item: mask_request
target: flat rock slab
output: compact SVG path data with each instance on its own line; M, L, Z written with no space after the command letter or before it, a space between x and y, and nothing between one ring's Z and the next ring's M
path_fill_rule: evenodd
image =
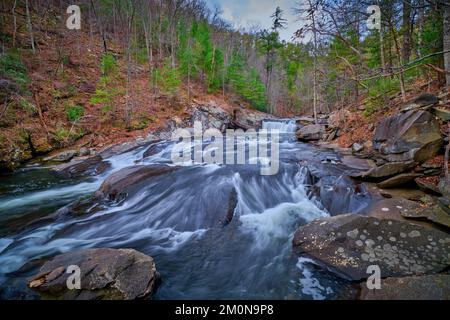
M434 206L434 207L418 210L414 210L402 213L403 218L412 219L427 220L439 225L450 229L450 216L446 211L442 210L440 206Z
M376 265L380 266L382 278L440 273L450 265L450 235L440 231L426 228L405 222L390 220L384 220L352 214L334 217L320 219L298 229L294 236L293 245L301 253L305 253L320 261L341 276L356 281L365 279L370 275L366 272L369 266Z
M398 187L410 183L416 179L417 178L422 176L421 174L409 173L404 173L406 174L401 174L384 181L378 184L378 187L382 189L389 189Z
M450 275L442 274L438 275L432 275L415 277L391 278L383 279L381 283L381 289L377 290L369 290L366 283L361 284L360 300L450 300Z
M132 249L90 249L88 250L80 250L60 255L45 263L38 274L29 281L29 287L41 294L42 298L47 299L80 300L131 300L150 297L155 289L159 276L152 258ZM68 290L67 281L72 274L67 272L69 266L78 266L80 269L81 289Z
M413 167L417 164L412 161L409 161L405 162L395 162L387 163L378 167L376 167L363 174L362 173L362 178L372 178L374 179L390 177L397 174L401 173L413 168Z

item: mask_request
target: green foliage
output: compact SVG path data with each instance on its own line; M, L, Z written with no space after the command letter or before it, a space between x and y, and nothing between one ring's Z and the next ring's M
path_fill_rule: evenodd
M68 121L72 122L76 122L79 121L84 114L85 111L83 106L68 106L66 110L66 114Z
M0 56L0 75L11 79L14 81L23 89L29 84L30 80L27 74L27 68L23 63L20 56L19 52L15 50L10 50L5 54Z
M227 80L236 93L243 97L246 100L254 107L262 111L266 110L267 103L265 93L265 87L260 78L258 72L254 69L249 69L245 64L241 55L235 53L232 57L230 64L227 71Z
M399 82L398 78L389 78L381 78L370 82L369 86L369 97L366 99L364 115L369 116L381 108L386 106L388 102L388 97L390 93L394 92L399 90Z
M160 68L156 70L156 81L157 85L163 92L172 97L178 94L179 88L181 84L181 79L179 70L175 67L172 67L170 60L167 60L164 65Z
M69 130L63 127L57 127L54 132L53 135L56 142L62 146L73 143L75 141L82 137L85 134L80 130L75 129L77 128L71 128L73 129Z
M89 101L90 103L95 105L102 104L110 103L112 101L113 95L110 91L103 89L97 88L96 91L95 95L91 97Z
M117 64L116 60L112 54L111 53L107 53L103 55L101 61L101 69L102 73L104 76L111 75L115 74L117 71Z
M222 50L213 44L211 37L210 28L206 22L199 23L194 21L189 31L184 24L180 23L178 27L178 37L180 42L178 47L178 51L179 72L185 77L189 75L194 78L198 78L199 75L202 75L210 92L218 90L221 86L225 71L224 60L224 56Z

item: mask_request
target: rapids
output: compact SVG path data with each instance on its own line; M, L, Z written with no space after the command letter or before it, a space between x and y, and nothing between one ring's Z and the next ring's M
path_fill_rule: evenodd
M321 268L312 260L297 256L292 250L291 241L296 228L317 218L335 214L333 206L327 206L313 190L314 175L342 182L346 190L350 188L343 179L344 168L337 163L340 157L332 152L297 142L293 134L296 128L295 121L265 122L262 128L284 130L280 145L280 170L276 176L260 176L258 166L244 165L208 165L196 162L185 166L170 175L157 177L148 181L140 190L128 196L124 202L116 204L90 215L72 216L59 214L57 210L93 193L111 173L133 165L171 164L170 157L174 143L169 141L159 142L159 153L143 159L145 147L107 159L113 166L102 176L79 179L65 179L57 176L47 168L37 166L25 168L13 175L0 178L0 298L38 298L26 286L26 278L37 272L40 260L79 248L133 248L153 257L162 280L154 299L336 299L349 284ZM228 201L226 193L234 189L238 197L232 222L225 226L217 223L217 212ZM348 193L349 200L342 199L343 206L356 211L364 207L369 201L364 194L355 195ZM333 193L333 183L321 187Z

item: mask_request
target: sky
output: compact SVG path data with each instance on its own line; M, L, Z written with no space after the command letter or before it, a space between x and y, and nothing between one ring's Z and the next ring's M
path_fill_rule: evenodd
M278 5L284 12L284 18L288 20L288 24L286 29L280 31L280 38L289 42L296 30L300 28L301 24L292 13L292 9L299 0L205 0L212 9L216 3L222 8L223 12L222 17L226 20L232 23L237 27L244 27L246 28L251 25L258 24L263 28L270 28L272 24L272 20L270 17Z

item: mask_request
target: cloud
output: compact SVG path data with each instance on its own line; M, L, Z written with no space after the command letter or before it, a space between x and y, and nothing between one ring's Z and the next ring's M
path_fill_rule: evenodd
M251 25L257 24L263 28L270 28L272 24L272 21L270 17L278 5L284 12L284 18L288 20L288 24L285 30L280 31L280 35L283 40L289 41L297 29L301 26L301 22L296 21L296 17L292 14L292 9L298 0L208 0L207 3L211 4L211 8L215 4L219 4L223 11L223 18L233 23L237 27L247 27Z

